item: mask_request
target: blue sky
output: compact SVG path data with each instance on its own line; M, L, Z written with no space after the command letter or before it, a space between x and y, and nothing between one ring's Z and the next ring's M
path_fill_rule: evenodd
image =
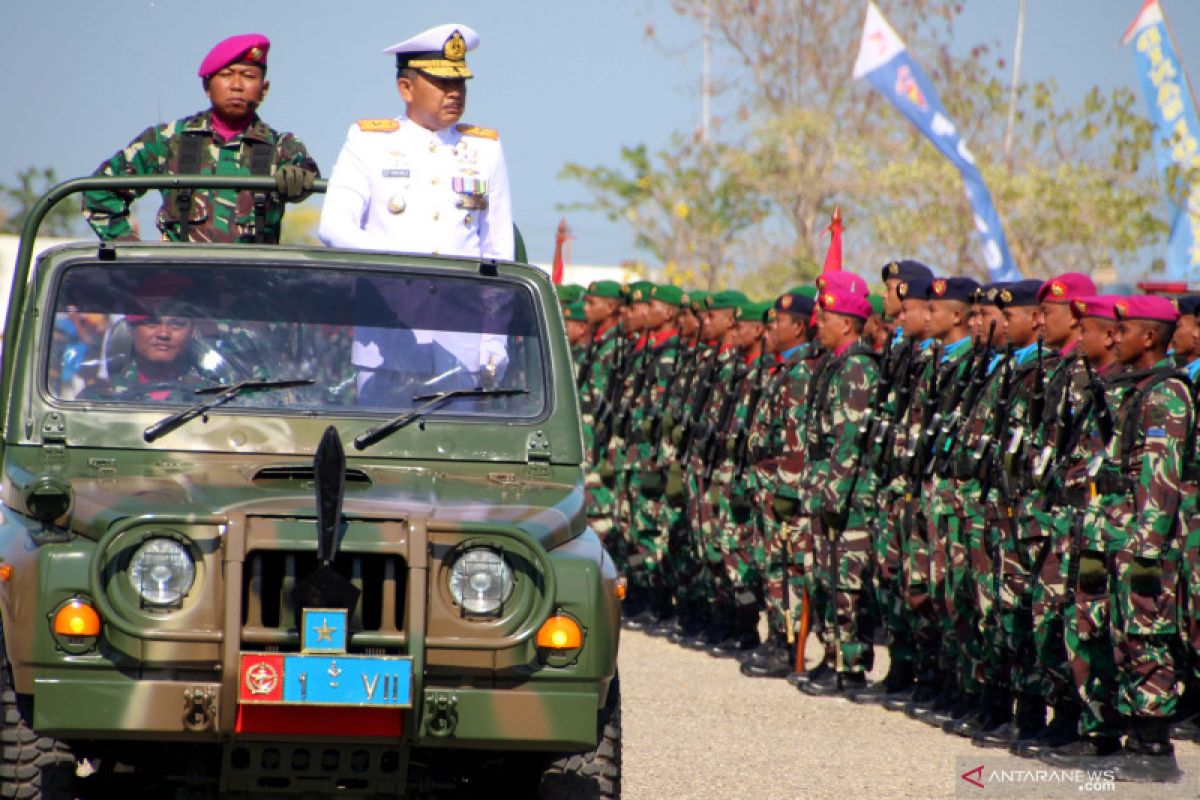
M452 3L416 3L405 0L268 0L239 4L228 16L178 0L113 0L103 5L67 0L10 3L0 35L0 106L6 110L0 123L0 182L9 182L26 166L50 166L62 177L86 174L149 125L200 110L206 105L195 69L211 45L228 35L258 30L273 39L270 63L271 94L260 113L271 126L300 135L328 175L350 124L359 117L393 116L401 111L391 60L379 51L431 25L457 21L476 28L483 42L468 60L477 76L471 83L466 121L499 129L507 156L516 216L533 260L549 261L561 204L586 198L580 186L556 178L565 161L614 164L622 144L666 145L673 130L693 130L699 122L699 33L671 13L667 0L533 2L529 0L464 0ZM1092 85L1136 87L1132 56L1118 40L1142 3L1138 0L1029 0L1024 72L1028 79L1055 77L1065 99L1076 100ZM1008 57L1014 40L1017 0L966 0L954 43L964 50L979 42L995 43ZM635 256L628 230L599 216L573 212L567 217L575 235L573 262L602 265ZM1200 1L1162 0L1192 76L1200 69ZM648 22L673 46L670 55L644 36ZM157 206L153 197L141 201L143 219ZM884 13L904 0L880 0ZM849 4L861 16L867 3Z

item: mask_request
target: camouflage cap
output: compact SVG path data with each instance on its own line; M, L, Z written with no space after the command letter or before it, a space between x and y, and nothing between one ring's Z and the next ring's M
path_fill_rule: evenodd
M613 299L620 299L623 297L622 286L620 283L610 280L601 280L590 283L584 292L584 296L592 296Z
M575 284L563 284L555 286L560 304L566 305L575 303L582 300L584 289L583 287Z
M690 299L687 293L680 287L670 284L658 284L653 287L650 293L650 297L676 307L687 307L690 303Z
M587 321L582 301L563 305L563 313L564 319L571 321L585 322Z
M734 290L724 290L710 295L707 302L707 306L709 310L730 309L735 309L748 301L748 298L741 292Z
M772 307L773 303L768 302L747 301L737 306L735 313L735 318L740 321L757 322L765 322L767 313Z

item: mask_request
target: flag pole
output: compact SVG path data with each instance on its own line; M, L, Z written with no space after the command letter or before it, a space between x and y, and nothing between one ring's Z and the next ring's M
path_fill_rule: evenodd
M1021 68L1023 53L1023 45L1026 11L1026 0L1020 0L1018 11L1016 39L1014 46L1014 51L1009 103L1006 130L1003 143L1003 153L1007 169L1011 175L1013 166L1011 158L1011 152Z

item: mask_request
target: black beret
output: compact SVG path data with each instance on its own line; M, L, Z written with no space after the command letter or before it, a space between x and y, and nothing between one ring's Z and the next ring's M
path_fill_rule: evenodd
M932 284L932 276L929 277L917 277L910 279L902 280L897 289L898 294L901 300L911 299L920 300L928 300Z
M1181 314L1186 315L1200 315L1200 295L1185 295L1180 297L1176 300L1176 304Z
M951 300L969 303L974 301L975 293L981 287L974 279L967 277L949 277L947 278L937 278L932 281L929 298L931 301L944 300Z
M906 259L890 262L881 269L881 279L885 281L894 278L909 281L916 279L933 279L933 272L929 267L918 261Z
M1012 283L1000 291L997 296L996 305L1001 308L1034 306L1039 305L1038 294L1044 282L1036 280L1023 280Z

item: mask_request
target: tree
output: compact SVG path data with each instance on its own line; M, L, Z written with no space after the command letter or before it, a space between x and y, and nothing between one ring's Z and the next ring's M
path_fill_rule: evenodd
M737 186L744 202L758 209L752 224L727 233L742 233L743 244L725 242L726 251L742 253L746 285L787 283L814 275L825 247L817 235L827 224L834 205L841 205L846 223L847 267L869 274L894 257L919 257L944 273L986 276L970 209L955 169L874 90L850 79L863 21L861 0L748 0L719 4L706 0L671 0L672 12L700 24L708 13L715 47L718 80L713 150L720 153L721 180ZM884 9L934 83L950 116L964 133L988 182L1018 264L1030 276L1073 269L1087 272L1119 263L1164 230L1155 180L1143 167L1151 142L1149 125L1135 113L1132 92L1094 90L1074 106L1063 103L1051 81L1025 85L1020 92L1017 142L1008 164L1001 157L1007 85L1003 61L991 58L989 46L978 44L959 56L950 47L961 4L955 0L913 0ZM644 250L646 223L670 208L646 197L638 216L624 216ZM660 196L691 201L693 176L686 177ZM612 202L611 187L592 182L596 208ZM569 177L599 174L578 168L564 172ZM659 154L664 163L676 153Z
M39 198L49 189L59 182L53 168L42 168L30 167L18 172L16 186L0 185L0 196L6 208L0 210L0 233L20 234L26 218ZM56 203L45 216L39 229L39 235L68 238L81 234L84 229L78 197L67 197Z

